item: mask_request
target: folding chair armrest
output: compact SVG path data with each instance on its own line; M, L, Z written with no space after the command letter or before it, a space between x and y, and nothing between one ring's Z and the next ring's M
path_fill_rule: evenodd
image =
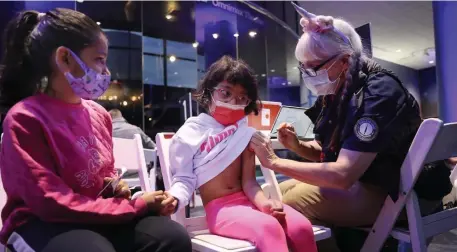
M268 199L269 197L270 199L271 194L271 190L274 188L268 183L265 183L261 185L261 188L264 193Z

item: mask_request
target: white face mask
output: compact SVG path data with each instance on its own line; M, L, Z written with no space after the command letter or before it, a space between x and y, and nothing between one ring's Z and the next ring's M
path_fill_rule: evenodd
M302 74L302 77L304 82L306 86L313 94L318 96L325 95L334 94L336 90L337 83L339 82L340 78L341 72L337 79L333 81L330 81L327 69L323 69L316 72L317 75L313 77Z
M310 76L305 73L302 73L302 77L304 82L306 86L313 94L318 96L334 94L341 75L343 71L341 71L337 78L333 81L330 81L328 73L328 69L332 68L336 61L335 61L326 69L319 70L316 72L316 76Z

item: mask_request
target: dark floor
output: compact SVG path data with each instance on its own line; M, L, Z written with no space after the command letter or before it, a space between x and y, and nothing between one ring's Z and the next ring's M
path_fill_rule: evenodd
M434 237L432 244L429 246L428 251L431 252L453 252L457 251L457 229L453 230L450 231L450 232L442 234L438 236Z

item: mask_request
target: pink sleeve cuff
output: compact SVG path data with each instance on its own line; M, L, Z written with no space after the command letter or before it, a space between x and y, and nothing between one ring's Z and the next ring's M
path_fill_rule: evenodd
M136 211L136 215L138 216L142 216L146 214L148 212L148 208L146 203L145 200L140 197L138 197L132 202L133 204L133 206Z

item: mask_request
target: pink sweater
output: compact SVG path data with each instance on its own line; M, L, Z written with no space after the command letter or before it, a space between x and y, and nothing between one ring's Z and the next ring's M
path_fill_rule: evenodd
M137 216L145 214L148 209L143 199L132 200L113 198L104 199L96 196L102 189L104 177L111 177L115 175L114 166L111 118L104 108L94 102L83 100L81 104L68 104L43 94L28 98L14 106L7 115L3 124L4 133L0 158L1 176L7 197L7 202L1 213L3 228L0 233L0 242L5 243L9 236L18 226L22 225L32 218L39 218L44 221L55 222L98 224L127 222Z

